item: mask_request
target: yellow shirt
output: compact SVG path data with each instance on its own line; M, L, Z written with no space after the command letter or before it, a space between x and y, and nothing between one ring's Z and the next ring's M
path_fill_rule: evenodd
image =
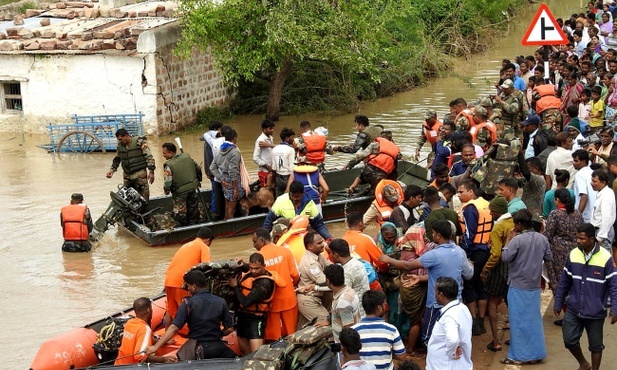
M591 109L591 113L592 117L594 115L601 114L601 116L596 118L591 118L590 121L590 127L602 127L604 124L604 115L602 114L604 111L604 103L601 99L597 101L599 102L590 101Z

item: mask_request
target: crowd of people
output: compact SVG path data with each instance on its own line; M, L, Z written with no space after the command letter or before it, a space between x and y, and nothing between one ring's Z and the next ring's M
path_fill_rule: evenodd
M209 293L203 278L195 271L185 274L194 264L211 261L210 250L215 234L203 227L195 240L181 247L168 267L165 285L168 301L165 335L154 346L149 338L128 343L121 352L128 361L176 361L155 355L157 349L186 325L193 346L188 358L199 354L200 358L236 356L222 343L222 337L236 329L242 354L247 354L308 324L331 326L334 340L343 346L343 369L394 369L394 360L425 356L427 369L472 369L472 336L490 335L487 350L498 352L509 346L503 364L524 364L541 362L547 355L539 296L545 283L554 295L555 324L562 326L564 343L582 369L599 369L604 348L602 327L609 311L611 325L617 321L617 287L616 269L617 155L617 21L613 23L616 1L589 3L588 12L557 20L570 40L568 45L551 47L545 64L542 47L535 54L504 60L495 92L469 104L462 96L449 102L449 112L441 120L435 110L427 110L414 154L417 159L423 146L431 147L427 160L431 181L425 188L397 182L397 161L403 157L391 134L362 115L354 117L358 134L352 145L329 145L326 130L302 121L299 136L290 128L282 128L278 146L273 138L276 124L264 119L252 153L261 187L273 187L276 197L263 226L251 235L256 252L248 258L249 273L229 279L239 306L234 323L218 297ZM215 121L203 137L206 172L213 189L209 212L217 219L233 219L238 201L249 191L246 169L236 144L237 132ZM341 152L354 154L346 169L365 163L361 173L349 187L350 194L365 183L376 197L365 213L347 213L345 235L333 236L323 222L320 206L330 190L320 174L326 155ZM177 154L175 144L164 143L165 189L174 195L174 216L182 225L204 217L193 195L199 184L196 163L186 154ZM125 184L133 184L147 200L149 182L154 181L154 162L145 144L119 130L119 151L108 177L122 164ZM124 327L128 331L147 326L147 304L134 302L140 325ZM70 206L63 214L63 223L85 215L82 208ZM584 329L588 333L591 362L586 359L579 345ZM498 306L507 303L507 321L499 323ZM379 226L376 235L364 234L365 227L374 221ZM499 333L509 329L510 339L502 344ZM402 362L398 368L411 368L411 362Z

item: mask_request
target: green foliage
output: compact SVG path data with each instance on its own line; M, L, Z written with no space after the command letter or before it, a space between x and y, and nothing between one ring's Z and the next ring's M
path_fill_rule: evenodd
M236 88L236 97L230 105L231 111L239 113L264 112L268 103L269 88L274 77L283 64L291 63L292 71L285 82L280 103L283 112L296 114L308 111L322 111L337 110L346 112L356 109L358 102L385 96L417 86L447 71L455 56L466 56L486 48L491 37L499 29L507 26L507 22L513 11L524 4L526 0L345 0L314 0L308 1L286 0L181 0L183 15L183 36L178 48L179 54L190 56L193 46L209 50L228 83Z
M202 109L198 112L192 125L187 128L187 131L192 132L201 132L206 131L208 127L212 121L224 121L233 117L230 111L226 109L214 106Z
M27 1L22 3L17 6L17 12L18 10L20 14L25 14L26 10L29 9L37 9L37 5L33 2L31 2Z

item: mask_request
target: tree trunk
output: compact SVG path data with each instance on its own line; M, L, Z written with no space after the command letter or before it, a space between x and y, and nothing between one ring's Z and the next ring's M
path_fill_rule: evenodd
M288 61L283 63L281 67L273 76L270 81L269 92L266 113L266 118L275 121L279 121L280 111L280 105L282 93L286 81L290 74L292 67L292 63Z

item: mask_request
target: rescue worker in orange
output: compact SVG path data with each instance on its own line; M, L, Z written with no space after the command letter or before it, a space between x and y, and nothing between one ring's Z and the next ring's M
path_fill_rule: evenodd
M352 256L357 256L365 261L369 262L374 267L377 272L383 273L387 272L389 267L387 263L380 262L379 257L384 253L376 244L373 238L362 231L366 228L363 222L363 215L359 212L353 212L348 214L346 219L347 229L342 239L346 240L349 245L350 252ZM369 288L372 290L383 290L378 279L369 284Z
M462 295L463 301L468 307L473 318L472 335L480 335L486 332L484 322L488 301L488 295L480 278L481 273L490 255L489 243L492 226L492 218L488 201L476 195L478 189L472 179L459 184L458 193L460 200L464 205L459 213L459 220L463 234L461 238L460 245L474 265L474 274L471 280L465 280Z
M357 162L364 160L365 166L360 174L349 187L349 191L353 192L358 185L366 183L370 184L371 188L375 189L380 181L384 179L396 180L398 176L397 171L397 162L401 157L400 148L393 142L382 137L378 137L363 150L359 151L354 155Z
M214 233L209 227L202 227L196 235L196 239L181 246L175 254L170 263L166 271L165 282L165 290L167 297L167 306L165 316L165 325L167 330L175 317L183 298L188 295L186 290L182 289L184 282L184 274L195 265L211 261L210 246L214 238ZM186 335L188 328L181 328L181 333Z
M545 84L543 78L538 80L533 90L531 106L535 110L536 114L540 116L542 120L542 130L546 132L562 132L562 127L563 117L560 111L562 100L556 96L555 85L549 84Z
M136 317L129 319L125 324L120 347L118 351L118 356L114 363L115 366L122 365L134 364L142 362L153 363L162 363L177 362L177 356L158 356L154 354L146 355L145 350L153 344L153 334L150 326L152 318L152 304L149 298L142 297L135 300L133 306L134 313Z
M428 142L431 146L431 153L433 153L435 144L438 137L439 137L440 129L443 123L437 118L437 114L435 110L428 110L425 114L424 119L425 119L424 123L422 127L422 131L419 136L416 144L415 159L417 161L420 155L420 151L424 144Z
M257 350L264 343L265 331L268 316L275 291L275 287L284 288L286 285L285 281L280 278L276 272L269 272L266 268L264 256L259 253L253 253L249 258L249 272L244 275L238 282L238 277L233 277L229 278L229 284L234 290L235 294L235 298L239 305L236 314L236 323L235 327L241 352L246 355Z
M299 275L294 257L289 249L282 246L278 246L272 243L269 232L264 228L258 228L252 235L253 246L264 258L266 270L272 273L276 272L279 277L286 280L286 286L275 291L267 318L265 333L265 337L266 341L275 341L284 336L290 335L295 332L298 315L297 302L294 287L299 282Z
M449 105L451 114L455 116L454 121L457 131L469 131L471 127L473 127L474 123L472 115L472 110L468 109L467 104L464 98L458 98L451 101Z
M300 162L317 166L322 165L325 160L325 155L327 144L327 136L322 133L314 131L312 129L311 123L308 121L301 121L300 126L301 134L294 139L294 147L297 151L297 161Z
M89 235L93 228L92 220L89 209L83 202L83 195L79 193L73 193L71 197L70 205L64 206L61 210L61 225L63 229L63 234L64 242L61 249L66 252L87 252L91 250L91 245L88 239Z
M488 121L488 113L485 107L479 105L473 108L473 118L475 125L469 130L472 137L472 143L478 145L485 151L494 143L497 141L497 126L492 122Z
M389 220L393 210L397 206L401 204L404 198L404 193L402 187L397 181L389 180L381 180L375 189L375 198L363 216L363 222L365 226L369 225L375 219L379 225L381 225Z

